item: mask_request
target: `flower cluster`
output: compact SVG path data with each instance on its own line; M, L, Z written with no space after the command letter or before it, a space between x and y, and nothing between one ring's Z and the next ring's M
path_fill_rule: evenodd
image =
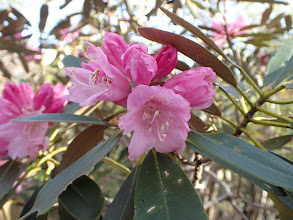
M165 46L157 55L152 56L148 54L148 48L142 44L126 44L122 37L113 33L107 33L104 37L104 41L101 48L88 43L89 47L86 54L89 60L87 63L82 63L81 68L71 67L66 69L66 73L71 79L73 85L70 90L69 100L79 103L81 106L92 105L101 100L106 101L112 101L117 104L127 107L128 113L121 117L118 126L124 131L123 134L127 134L134 130L131 142L129 146L129 158L134 159L138 157L146 151L154 147L159 153L176 152L180 154L184 151L187 134L190 130L187 123L190 118L190 107L201 109L207 108L213 103L215 92L213 89L213 83L216 77L212 69L208 67L203 67L189 70L172 77L165 82L164 86L151 86L152 82L159 82L174 69L178 61L176 48L169 45Z
M49 138L45 136L49 125L49 122L38 122L22 123L9 121L10 119L27 117L44 113L59 113L63 111L63 109L67 102L63 97L69 93L67 87L60 84L57 84L54 88L48 83L42 85L35 95L32 88L28 83L15 84L7 82L2 93L3 97L0 100L0 158L7 156L11 157L12 159L23 158L29 156L30 159L34 159L40 150L45 151L49 145Z

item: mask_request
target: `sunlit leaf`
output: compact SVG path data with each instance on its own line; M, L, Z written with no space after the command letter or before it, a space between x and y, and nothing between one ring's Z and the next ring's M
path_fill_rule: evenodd
M134 203L135 209L135 214L134 219L137 220L145 219L162 220L166 219L170 220L187 219L202 219L200 220L208 219L203 207L203 205L192 184L188 178L174 160L165 154L158 153L154 151L150 151L142 163L139 173L136 186Z
M170 17L173 22L181 26L192 33L193 34L198 37L203 41L217 52L224 57L226 57L226 56L223 52L215 43L215 42L203 33L201 31L199 28L189 23L176 15L177 14L172 13L165 9L161 7L160 9L169 17Z
M86 62L80 58L72 56L73 55L66 55L63 59L62 61L64 66L67 67L81 67L81 62Z
M45 114L37 115L29 117L23 118L19 118L13 119L10 121L21 122L57 122L76 123L94 124L110 126L112 125L107 122L103 121L95 117L80 115L71 114L67 113L47 113Z
M165 44L169 44L175 47L179 51L185 55L192 59L199 64L203 66L210 67L216 72L216 74L227 82L233 85L237 84L235 79L230 69L222 62L215 56L206 49L200 45L182 36L172 33L160 30L153 28L138 28L139 33L144 37L150 40L155 41L159 43Z
M282 196L287 195L281 187L293 193L293 166L280 158L270 153L255 147L243 140L239 138L226 134L219 133L202 135L195 132L189 132L189 140L186 144L197 152L232 170L242 176L243 176L263 189L273 194Z
M283 146L291 141L292 141L293 135L283 135L285 136L281 136L270 139L263 142L262 141L262 145L268 150L271 150L279 148Z
M34 205L32 209L27 213L20 219L25 219L25 217L37 211L39 215L46 213L52 206L57 200L57 198L66 188L70 183L79 177L86 174L92 170L94 166L104 158L113 148L118 142L120 139L122 133L118 132L107 140L101 143L89 151L82 157L80 158L71 165L56 176L43 187L38 194Z
M273 82L275 87L284 81L288 81L293 79L293 39L283 41L281 46L276 50L274 54L269 61L266 70L267 74L264 79L264 86L267 86Z
M221 112L215 104L214 103L208 108L202 110L213 115L220 116L221 116L222 113Z

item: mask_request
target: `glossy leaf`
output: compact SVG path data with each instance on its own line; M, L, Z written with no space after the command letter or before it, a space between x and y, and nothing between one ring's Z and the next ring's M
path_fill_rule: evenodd
M77 57L75 57L71 55L67 55L63 58L62 62L65 67L79 67L80 69L81 65L81 62L85 62L85 61Z
M148 219L157 220L155 219L162 220L166 219L170 220L187 219L199 219L203 220L208 218L204 210L203 205L193 186L188 178L185 174L172 158L165 154L158 153L154 151L150 151L143 161L140 169L136 186L134 203L135 209L135 213L134 220L141 220Z
M90 178L84 175L80 177L74 181L67 188L58 198L59 204L61 204L68 213L70 215L76 219L98 219L100 213L103 208L105 199L99 186Z
M293 135L283 135L285 136L281 136L270 139L263 142L262 144L267 150L271 150L276 149L283 146L291 141L292 141Z
M56 174L60 173L63 170L69 166L77 160L94 147L103 139L104 130L108 127L107 126L101 125L91 125L91 126L87 128L76 136L73 140L69 145L66 152L62 155L62 159L59 166L58 166L56 170Z
M198 44L182 36L171 33L153 28L138 28L139 33L144 37L150 40L163 44L169 44L175 47L179 51L193 60L199 64L203 66L210 67L216 72L216 74L227 82L235 86L237 85L236 81L230 69L222 62L215 56L206 49Z
M288 81L293 79L293 39L283 41L283 45L279 47L269 61L267 66L266 71L268 75L264 77L264 85L267 86L273 82L275 87L284 81Z
M273 194L282 196L287 195L281 187L293 193L293 166L276 156L270 153L255 147L241 139L230 135L218 133L202 135L195 132L189 132L189 140L186 144L197 152L232 170L242 176L243 176L263 189Z
M57 200L57 198L65 189L70 183L79 177L86 174L99 162L109 153L118 142L121 136L121 132L118 132L107 140L101 143L86 153L86 154L56 176L43 187L38 194L34 205L32 209L24 216L20 219L25 219L25 217L37 211L39 215L47 212Z
M39 187L38 189L34 191L32 195L25 205L21 213L19 218L26 214L33 206L34 203L37 195L40 189ZM26 218L26 220L46 220L47 218L47 213L43 215L37 217L37 213L32 213L31 215Z
M75 123L95 124L102 125L110 126L112 125L95 117L80 115L71 114L67 113L48 113L46 114L37 115L33 116L24 118L19 118L13 119L10 121L21 122L56 122Z
M140 167L136 167L128 177L118 192L114 199L114 200L107 211L103 219L104 220L126 220L133 219L134 215L134 197L136 184L139 171Z
M219 110L217 106L213 103L209 108L203 109L203 111L209 113L213 115L220 116L222 115L221 111Z
M189 70L190 68L187 64L183 62L178 60L177 64L175 68L180 70L183 71Z
M223 52L215 43L215 42L203 33L202 32L199 28L191 24L179 17L175 14L161 7L160 9L175 23L181 26L190 32L194 35L198 37L208 45L212 48L218 53L224 57L226 57L226 56Z
M23 164L17 161L14 161L13 160L6 162L4 165L0 166L0 200L12 187L14 182L16 181L20 174Z
M191 114L191 117L189 121L188 122L189 125L191 129L200 133L207 133L207 129L209 126L204 122L197 116L196 116L193 114Z

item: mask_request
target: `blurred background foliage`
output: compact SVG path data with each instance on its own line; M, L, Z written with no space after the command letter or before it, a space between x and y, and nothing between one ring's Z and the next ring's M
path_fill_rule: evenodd
M257 85L264 90L269 90L271 85L263 81L268 74L266 67L271 56L284 41L292 39L292 33L293 1L253 0L148 0L141 1L123 0L68 0L28 1L14 0L8 1L0 0L0 83L1 90L6 80L17 83L25 81L37 88L45 82L69 84L69 78L65 75L64 66L76 65L76 58L83 59L87 47L85 40L101 47L104 33L114 32L124 37L126 42L143 43L149 45L149 53L156 54L163 46L140 37L137 27L152 27L182 35L213 51L211 47L186 28L178 24L178 20L169 18L159 7L166 9L198 28L206 35L212 38L228 58L234 61L246 71ZM196 167L192 162L201 157L187 148L179 163L197 189L206 209L209 219L280 219L279 214L267 193L233 172L212 161L208 161ZM283 122L282 119L258 111L254 117L260 124L248 124L246 130L259 142L267 148L292 161L293 157L292 132L284 127L268 126L260 122ZM30 173L22 184L22 190L12 196L10 202L6 204L0 213L0 219L17 219L25 203L36 189L54 176L56 171L50 171L50 163L44 163L34 172ZM128 174L108 164L106 159L95 166L90 176L100 187L105 197L105 206L102 213L104 215ZM220 86L216 96L216 104L223 115L235 124L241 124L242 116L225 94L228 93L243 109L247 109L247 104L241 95L230 85L218 78L216 83ZM235 129L219 116L192 109L193 117L189 125L195 130L202 133L216 131L232 134ZM57 149L68 145L87 125L61 123L51 137L52 148ZM104 120L122 108L111 103L99 102L96 106L79 108L74 102L67 107L67 112L94 116ZM276 102L265 103L263 109L292 118L293 110L292 105L281 105L278 100L293 100L292 84L290 89L285 89L270 98ZM213 28L213 23L223 16L226 24L233 23L240 14L248 24L227 39L221 39L214 34L218 31ZM129 136L123 136L118 145L107 157L120 163L132 170L136 164L128 159L127 147L129 143ZM254 103L258 95L247 83L239 71L235 70L238 85ZM180 53L178 57L185 69L200 66ZM104 140L113 134L113 129L107 127L101 135ZM49 219L57 219L57 208L55 205L49 213ZM248 136L240 136L253 144ZM55 156L56 162L61 160L60 154ZM176 75L182 67L172 72Z

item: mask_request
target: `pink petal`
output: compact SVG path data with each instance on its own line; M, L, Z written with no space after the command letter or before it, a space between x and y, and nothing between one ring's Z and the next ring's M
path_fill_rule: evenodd
M27 83L21 83L18 85L11 83L12 82L8 82L5 84L5 88L2 93L4 98L8 100L17 106L21 111L24 109L29 110L33 109L33 101L34 93L32 87Z

